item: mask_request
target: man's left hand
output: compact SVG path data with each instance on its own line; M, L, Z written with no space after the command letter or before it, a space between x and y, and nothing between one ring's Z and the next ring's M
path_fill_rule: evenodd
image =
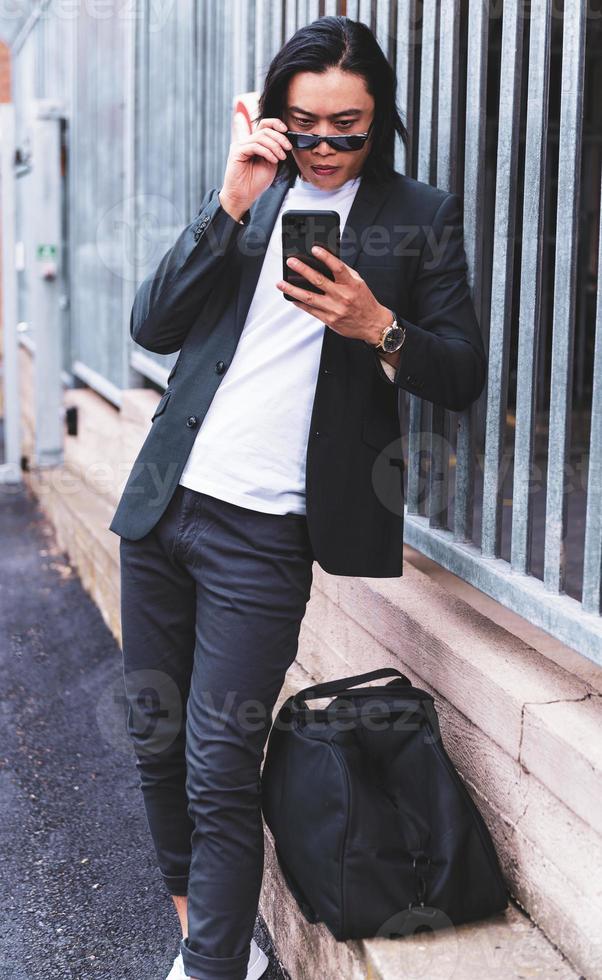
M323 291L324 296L293 285L281 280L276 284L279 289L292 297L295 306L308 312L339 334L354 339L360 339L372 344L378 344L384 327L391 323L391 310L380 304L358 272L320 246L312 246L312 254L323 262L333 273L334 281L297 258L288 258L287 265Z

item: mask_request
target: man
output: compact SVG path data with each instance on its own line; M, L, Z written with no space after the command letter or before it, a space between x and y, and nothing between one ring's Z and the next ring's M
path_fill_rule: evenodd
M458 197L393 171L394 137L406 133L395 106L396 77L368 27L344 17L325 17L298 31L272 60L260 101L258 129L231 145L221 188L209 190L198 214L139 289L132 309L131 336L149 351L179 354L110 526L120 537L124 678L129 703L128 728L136 750L145 805L163 879L180 917L183 937L169 977L252 979L264 973L268 960L252 939L263 868L260 768L275 702L296 652L300 625L310 593L314 560L334 575L397 576L402 573L403 489L399 441L397 398L400 387L459 412L481 394L487 363L468 287ZM343 229L340 258L316 251L334 275L334 282L301 263L288 265L322 290L320 294L283 282L280 217L285 209L336 209Z

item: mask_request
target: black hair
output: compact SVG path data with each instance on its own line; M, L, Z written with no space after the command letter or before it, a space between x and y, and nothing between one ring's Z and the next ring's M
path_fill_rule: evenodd
M395 133L407 146L408 133L399 113L396 100L397 83L396 74L369 27L363 23L344 16L324 16L297 30L272 59L258 103L259 111L254 121L272 117L282 118L289 81L296 73L308 71L322 73L333 67L361 76L374 100L374 118L371 133L371 148L365 160L362 173L378 180L393 176L394 170ZM284 177L291 180L300 173L291 152L286 159L279 162L274 180Z

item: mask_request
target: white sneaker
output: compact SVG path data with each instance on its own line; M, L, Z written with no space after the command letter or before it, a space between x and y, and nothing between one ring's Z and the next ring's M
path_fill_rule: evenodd
M184 971L183 962L181 952L175 958L171 969L165 980L183 980L187 977Z
M263 975L269 964L269 959L253 938L251 939L250 950L250 954L247 967L247 972L245 980L257 980ZM172 969L165 980L191 980L184 971L184 966L181 952L175 957Z
M264 952L252 938L251 941L250 954L247 967L247 972L245 980L257 980L262 976L269 966L269 960L267 956Z

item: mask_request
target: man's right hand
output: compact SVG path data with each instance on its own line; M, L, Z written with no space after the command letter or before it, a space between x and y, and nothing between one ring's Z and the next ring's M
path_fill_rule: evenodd
M261 120L256 130L242 139L232 142L229 151L223 183L219 193L219 199L223 208L238 221L260 195L272 183L280 160L286 159L286 152L293 148L284 134L287 128L283 121L275 117Z

